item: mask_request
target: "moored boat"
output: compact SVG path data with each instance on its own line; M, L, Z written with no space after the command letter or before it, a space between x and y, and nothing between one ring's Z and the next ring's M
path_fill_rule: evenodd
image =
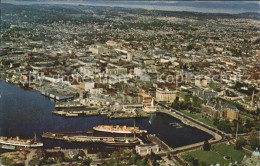
M9 146L21 147L28 148L33 148L42 147L43 145L43 143L37 142L36 139L19 139L19 137L14 138L0 137L0 145L1 145L5 147L4 145Z

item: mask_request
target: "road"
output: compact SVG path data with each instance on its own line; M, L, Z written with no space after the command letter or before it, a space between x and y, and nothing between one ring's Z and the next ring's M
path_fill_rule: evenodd
M29 165L29 161L31 161L32 160L34 155L35 155L36 149L31 149L29 153L27 154L25 162L25 166L28 166Z

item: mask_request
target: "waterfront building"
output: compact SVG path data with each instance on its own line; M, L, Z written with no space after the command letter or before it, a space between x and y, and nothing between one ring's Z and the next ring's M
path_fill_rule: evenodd
M148 154L151 154L151 152L158 153L159 151L159 146L154 144L147 144L145 145L137 145L136 147L136 151L139 155L144 156Z
M156 101L159 102L165 102L170 103L174 101L176 97L176 91L174 90L170 90L166 88L167 89L163 89L160 88L156 89Z

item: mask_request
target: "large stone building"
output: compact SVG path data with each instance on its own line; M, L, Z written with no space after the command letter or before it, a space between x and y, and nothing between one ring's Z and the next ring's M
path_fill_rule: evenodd
M156 101L159 102L163 102L170 103L174 101L176 97L176 92L175 90L163 89L158 88L157 90L156 88Z
M203 104L202 105L202 114L205 114L203 115L212 119L214 118L218 118L227 120L231 121L235 120L239 120L238 119L239 112L235 105L231 104L228 102L218 98L214 98L207 100L207 102Z
M159 146L154 144L148 144L146 145L137 145L136 147L136 151L139 155L143 156L149 154L151 154L151 152L158 153L159 151Z

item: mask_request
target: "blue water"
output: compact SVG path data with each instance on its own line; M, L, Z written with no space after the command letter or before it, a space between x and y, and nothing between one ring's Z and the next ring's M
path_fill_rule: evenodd
M101 116L96 116L72 118L65 118L58 116L56 116L51 113L54 109L55 103L42 95L38 92L26 90L15 86L4 81L0 81L0 136L14 137L18 136L22 138L32 138L35 132L40 140L44 142L45 146L49 148L56 146L60 146L65 148L78 146L80 145L73 145L58 141L42 139L39 135L43 132L66 131L86 131L91 130L94 126L104 124L114 124L134 126L134 121L131 119L121 119L113 120L107 119L105 115ZM176 122L181 123L180 121L164 114L151 114L148 118L136 119L136 126L138 126L142 129L146 129L151 134L155 134L168 144L170 146L177 147L210 139L211 136L201 131L191 127L183 125L183 128L178 129L169 125L169 123ZM87 147L98 147L93 145ZM150 125L149 120L153 121Z
M197 2L193 1L191 2L169 1L113 1L2 1L2 3L9 3L17 5L26 5L45 4L60 5L58 4L76 5L80 5L103 6L117 7L132 8L139 8L151 10L175 11L187 11L192 12L215 13L224 13L235 14L249 12L255 12L260 13L259 6L260 5L258 1L240 1L236 2L236 1L215 2L211 1L205 2ZM199 3L203 3L203 5L198 5ZM249 4L254 4L252 5L246 6ZM204 5L207 3L209 5ZM178 5L175 4L178 3Z

